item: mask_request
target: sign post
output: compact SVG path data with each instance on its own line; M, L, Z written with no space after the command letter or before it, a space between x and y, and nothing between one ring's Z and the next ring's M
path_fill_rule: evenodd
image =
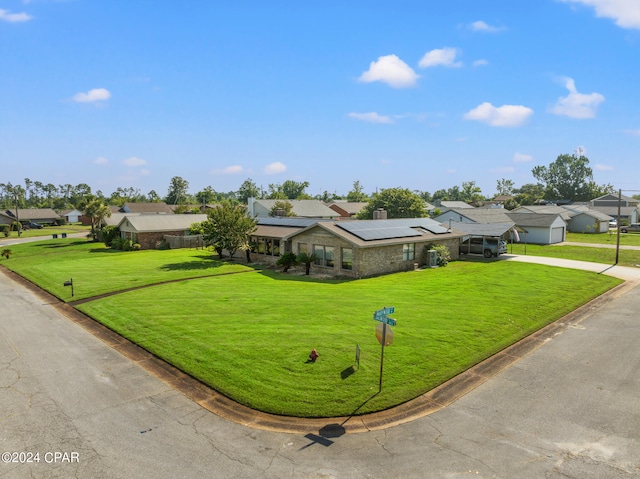
M374 320L382 323L377 329L382 325L382 331L377 330L377 336L382 348L381 351L380 374L379 381L379 393L382 389L383 366L385 345L390 345L393 338L392 330L387 331L387 326L396 326L396 320L386 315L394 313L395 309L394 307L385 308L375 311L373 317ZM387 337L389 332L389 338Z
M70 286L71 288L72 298L74 295L74 290L73 281L71 277L70 280L64 282L63 286Z

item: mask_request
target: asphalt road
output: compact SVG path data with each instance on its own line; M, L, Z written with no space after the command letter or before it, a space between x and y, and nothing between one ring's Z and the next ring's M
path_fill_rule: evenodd
M338 426L297 434L277 433L245 427L212 414L133 363L59 313L57 309L0 273L0 451L2 455L0 477L15 478L378 478L449 478L590 479L640 477L640 285L626 286L566 325L542 346L444 409L401 426L355 434L341 434Z

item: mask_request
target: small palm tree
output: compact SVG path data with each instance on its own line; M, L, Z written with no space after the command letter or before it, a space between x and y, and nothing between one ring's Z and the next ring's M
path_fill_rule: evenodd
M296 259L298 263L305 264L305 274L308 275L310 274L310 269L311 265L315 260L317 255L313 254L309 254L305 252L303 252L299 254L298 255Z
M276 264L283 267L282 273L286 273L289 268L298 264L297 258L295 254L290 252L291 253L286 253L281 256L278 260Z
M8 248L4 248L0 253L0 256L4 257L7 259L9 259L13 251Z

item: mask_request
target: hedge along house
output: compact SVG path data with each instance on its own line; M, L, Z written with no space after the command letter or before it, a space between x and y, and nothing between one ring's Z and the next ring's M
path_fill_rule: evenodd
M449 249L452 261L459 258L458 241L464 233L450 229L435 221L427 218L404 219L367 220L351 221L320 221L282 238L294 254L305 252L315 255L314 268L315 272L335 276L344 276L359 278L410 270L427 263L427 247L443 244Z
M122 239L129 239L134 243L140 244L140 249L156 249L163 241L165 236L188 236L190 226L194 223L200 223L208 219L207 214L141 214L139 215L125 215L118 224Z

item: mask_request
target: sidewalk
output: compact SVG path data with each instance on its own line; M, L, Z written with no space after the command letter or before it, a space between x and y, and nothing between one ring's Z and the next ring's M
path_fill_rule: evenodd
M590 271L596 272L600 274L604 274L628 281L640 281L640 266L636 268L573 260L538 256L510 254L504 254L499 257L504 260L525 262L541 264L560 267Z

